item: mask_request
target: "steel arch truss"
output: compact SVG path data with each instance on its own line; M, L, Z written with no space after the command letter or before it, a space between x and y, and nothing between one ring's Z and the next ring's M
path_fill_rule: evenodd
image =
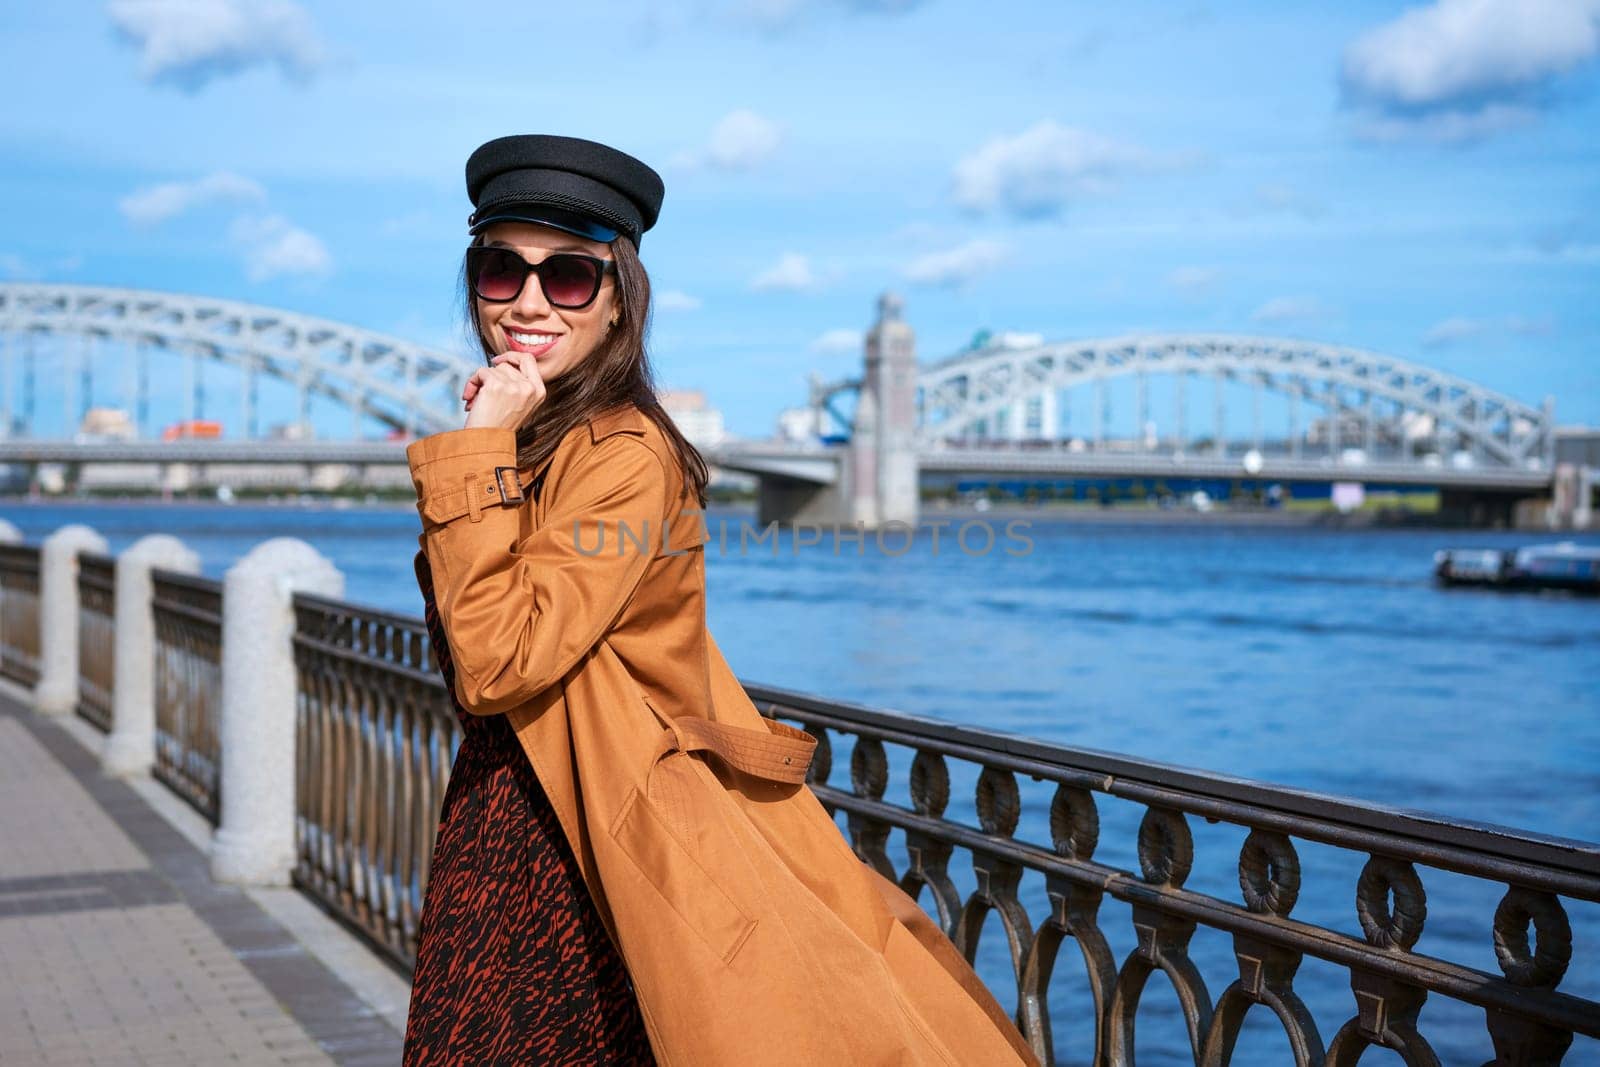
M920 370L918 444L926 448L941 438L969 433L980 422L1035 395L1120 376L1146 375L1222 377L1304 400L1328 411L1365 419L1374 412L1368 401L1384 401L1383 427L1395 434L1405 413L1429 415L1436 433L1451 432L1461 445L1480 452L1485 459L1519 467L1548 462L1553 444L1553 414L1549 408L1537 409L1463 379L1398 359L1351 348L1287 339L1226 335L1146 335L1042 345L1024 349L993 347L962 354ZM849 388L854 382L818 387L818 396Z
M328 320L231 301L159 292L71 285L0 283L0 335L84 336L157 347L181 355L196 355L239 368L245 375L263 374L293 384L307 394L328 397L348 410L390 426L423 435L459 426L461 414L441 398L459 395L476 364L452 354Z

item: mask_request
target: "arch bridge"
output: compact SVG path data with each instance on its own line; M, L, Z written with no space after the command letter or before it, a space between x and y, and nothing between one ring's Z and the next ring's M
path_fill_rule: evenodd
M1034 478L1186 478L1424 486L1490 503L1497 517L1507 517L1514 500L1549 491L1554 466L1555 420L1553 399L1534 406L1465 379L1406 360L1365 350L1292 338L1202 333L1141 334L1054 343L1002 336L930 364L915 364L913 336L901 317L899 299L889 295L867 340L863 375L811 385L810 421L827 444L807 450L737 446L720 457L725 465L762 475L766 514L818 521L914 521L916 502L895 491L908 461L918 472ZM841 411L840 400L855 396L854 411Z
M1296 339L1215 334L1148 334L1054 343L1003 337L927 365L916 364L914 336L897 297L886 293L866 341L862 376L812 385L810 407L823 442L731 442L704 450L712 463L762 478L761 513L768 518L861 522L870 527L897 518L914 522L922 474L1045 477L1251 477L1297 481L1358 480L1527 496L1550 490L1555 421L1552 401L1535 407L1453 375L1383 354ZM403 463L401 440L460 426L460 393L477 360L327 319L233 301L154 291L71 285L0 283L0 461L179 459L225 463L257 461ZM240 431L218 441L152 441L152 393L171 399L174 364L181 365L181 415L207 418L207 380L237 406ZM120 394L142 440L82 443L65 440L105 393ZM291 396L297 432L260 431L263 387ZM332 405L351 419L348 439L310 442L312 404ZM51 442L38 436L40 374L61 397L64 432ZM1209 379L1211 419L1194 419L1191 391ZM1228 414L1230 402L1249 406L1248 433ZM1118 420L1112 399L1132 391ZM842 414L838 403L851 394L855 409ZM842 423L846 434L826 434L830 422ZM121 378L106 390L107 370Z
M1282 444L1296 456L1308 450L1302 411L1322 412L1312 431L1332 451L1358 446L1373 454L1387 448L1421 457L1423 448L1469 453L1475 462L1523 469L1549 465L1554 441L1553 399L1537 408L1461 378L1414 363L1359 349L1286 338L1221 334L1144 334L1026 346L991 343L918 369L916 444L929 451L953 441L1057 439L1060 430L1058 393L1083 387L1095 390L1091 426L1077 438L1090 448L1106 446L1109 420L1106 385L1116 378L1132 379L1137 428L1152 425L1151 378L1173 379L1172 436L1161 443L1177 452L1197 443L1188 432L1187 386L1196 380L1210 380L1215 388L1211 433L1199 441L1203 451L1224 455L1231 448L1266 448L1261 410L1264 395L1276 395L1286 403L1289 426ZM1229 441L1222 384L1241 384L1252 392L1251 433L1247 440ZM812 407L838 418L837 397L861 390L861 377L814 385ZM1153 447L1148 433L1137 433L1130 442Z
M151 355L159 358L158 374L174 370L168 359L182 363L184 414L190 419L207 417L205 369L220 365L229 379L228 396L238 398L242 440L259 439L259 386L266 380L293 394L293 409L302 428L310 424L312 401L327 400L350 415L353 438L360 439L372 428L413 436L456 427L460 424L459 403L452 404L477 364L452 353L321 318L233 301L154 291L72 285L0 283L0 336L5 364L0 379L0 428L9 436L31 436L40 418L39 377L43 375L63 404L63 422L69 429L78 426L96 397L96 378L117 371L122 379L98 393L119 396L141 430L148 433L152 395Z

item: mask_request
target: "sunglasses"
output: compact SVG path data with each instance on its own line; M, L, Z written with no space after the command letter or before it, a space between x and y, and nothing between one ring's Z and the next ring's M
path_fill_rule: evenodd
M553 253L538 263L530 263L510 249L490 246L471 246L466 253L467 274L477 297L490 303L506 303L518 299L529 274L536 274L548 302L554 307L571 310L587 307L597 296L604 276L617 270L615 261L577 253Z

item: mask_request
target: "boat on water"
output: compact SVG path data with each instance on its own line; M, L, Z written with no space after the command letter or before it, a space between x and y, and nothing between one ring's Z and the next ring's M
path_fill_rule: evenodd
M1434 576L1442 584L1456 586L1479 586L1505 590L1562 590L1600 596L1600 546L1580 546L1570 541L1510 549L1441 549L1434 553Z

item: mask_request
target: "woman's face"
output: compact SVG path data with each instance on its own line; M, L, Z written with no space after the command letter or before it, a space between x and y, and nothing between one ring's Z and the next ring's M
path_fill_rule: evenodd
M481 333L494 354L514 351L532 354L543 381L549 382L577 365L597 348L618 308L616 297L616 274L606 273L595 301L577 311L551 306L536 275L529 274L517 299L506 303L491 303L474 296ZM578 252L610 260L612 251L607 244L534 223L507 221L492 224L481 233L481 244L508 247L532 265L557 252Z

